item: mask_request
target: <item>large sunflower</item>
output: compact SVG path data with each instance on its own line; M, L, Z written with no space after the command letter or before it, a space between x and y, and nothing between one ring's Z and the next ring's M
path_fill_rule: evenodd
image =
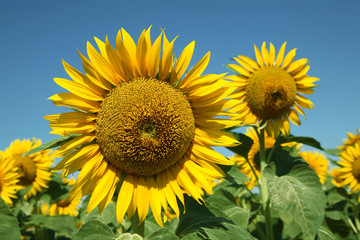
M25 156L21 156L25 153L41 145L41 139L37 140L35 139L25 139L21 141L18 139L12 142L9 147L5 150L4 154L5 158L7 158L11 161L13 161L15 165L18 169L20 176L20 180L18 184L23 187L27 187L32 186L28 192L24 195L24 199L28 199L29 197L34 196L39 192L43 191L46 188L48 188L48 183L51 179L51 175L50 168L53 162L53 158L49 156L50 150L46 150Z
M11 199L12 198L17 198L16 193L18 189L19 191L19 186L17 185L20 176L18 172L18 168L16 167L15 166L13 161L10 161L2 156L1 155L2 153L0 152L0 196L4 201L6 204L11 206L13 203Z
M78 216L78 212L79 206L81 199L75 199L71 200L70 197L67 197L50 205L50 206L46 203L41 206L41 210L42 214L52 216L59 215L63 215ZM72 179L68 180L67 178L63 178L63 183L69 186L70 186L74 185L75 181L76 180Z
M322 154L316 151L317 152L313 152L308 151L304 152L298 152L299 156L301 156L315 172L318 176L320 180L321 183L324 184L328 173L329 163L328 159Z
M293 62L296 49L292 50L284 57L286 42L282 45L275 59L275 48L271 42L269 52L264 41L262 45L261 52L254 44L256 58L257 62L245 56L240 55L233 59L239 64L229 64L228 66L239 74L237 75L227 76L228 79L233 80L233 84L237 87L237 92L232 96L243 102L232 110L237 111L240 119L244 121L244 124L254 124L258 122L267 122L266 130L269 135L277 136L280 131L286 136L290 130L289 120L297 125L301 124L298 113L306 117L302 109L303 108L313 109L313 103L301 94L312 94L314 85L313 82L320 80L314 77L309 77L307 73L309 69L308 60L304 58Z
M127 212L130 219L137 210L140 223L144 221L150 206L158 224L162 226L161 208L166 209L169 205L179 217L177 198L184 204L183 191L199 201L202 199L203 189L209 193L213 193L209 180L218 179L224 174L216 164L228 165L233 163L212 149L211 146L233 146L238 144L231 135L220 130L240 123L229 119L232 115L224 111L240 101L228 99L234 88L226 86L228 82L222 79L224 75L212 74L201 76L209 61L210 53L206 54L188 73L184 75L192 57L195 42L190 43L183 51L176 62L174 62L173 46L175 39L170 43L163 32L152 44L149 29L143 31L136 45L128 33L123 29L118 32L115 50L106 38L104 43L95 37L99 52L88 42L87 51L89 59L80 54L85 72L85 75L63 61L65 69L73 81L56 78L54 82L71 92L57 94L49 98L58 106L64 106L77 109L78 111L46 116L54 133L59 135L80 134L78 136L55 151L52 156L59 157L67 155L53 170L62 170L65 176L81 169L76 181L70 193L73 199L92 194L88 205L87 212L98 206L101 213L111 199L117 185L121 185L118 197L116 215L120 223Z
M352 145L348 146L342 151L340 155L340 159L339 164L343 167L338 170L340 172L339 173L338 177L343 180L343 186L349 185L349 188L354 192L358 192L360 189L360 140L355 141Z
M255 156L259 153L260 149L260 145L258 136L256 132L257 131L252 128L247 128L247 130L246 135L252 139L253 143L251 148L248 154L248 158L249 164L246 160L246 158L240 155L236 155L229 158L235 163L236 163L240 171L250 178L245 184L249 190L253 189L254 186L258 184L257 183L256 175L260 180L261 176L260 169L258 165L255 161ZM275 143L275 138L268 136L266 132L265 134L265 149L269 149L273 147Z

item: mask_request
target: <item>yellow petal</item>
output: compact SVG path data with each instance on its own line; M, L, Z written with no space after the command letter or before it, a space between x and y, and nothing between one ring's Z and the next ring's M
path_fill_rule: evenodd
M183 80L186 81L190 81L195 78L199 77L203 72L207 66L209 62L210 58L210 52L208 52L191 70L187 73Z
M171 72L170 84L172 84L179 80L184 73L188 66L191 60L193 53L195 45L195 43L194 41L185 47L175 65L172 74Z
M164 32L163 33L163 47L162 54L159 67L159 79L162 80L167 80L171 72L173 64L173 49L174 41L175 41L177 37L175 37L171 43L169 43Z
M150 199L149 194L149 189L146 182L145 183L144 177L139 177L135 191L137 192L136 196L138 216L139 216L139 224L141 224L145 219L147 215L149 207L149 203Z
M270 49L269 60L268 64L271 66L273 66L275 61L275 50L274 46L270 41Z
M263 60L265 65L269 65L269 53L266 47L266 43L264 42L263 41L261 52L262 52Z
M297 48L293 49L288 53L284 59L284 60L280 68L283 69L284 69L289 66L292 62L295 56L296 52L297 49L295 49Z
M120 80L112 67L104 57L96 51L94 47L88 42L87 43L87 50L89 58L95 67L98 72L106 79L111 83L116 86L119 86L119 80Z
M276 65L274 65L278 67L280 66L282 62L284 57L285 49L287 42L284 42L279 51L276 59Z
M104 99L103 97L96 94L91 91L85 86L82 84L65 79L58 78L54 78L54 81L60 86L78 96L85 99L95 101L103 101Z
M116 216L119 223L121 223L126 212L129 206L131 201L132 201L134 188L134 179L133 175L129 174L128 174L124 180L121 186L118 197L116 207Z
M254 47L254 48L257 61L260 67L263 67L264 65L264 61L262 56L259 50L255 44Z
M98 112L100 103L99 102L87 100L76 95L72 93L61 93L51 96L49 99L53 101L54 105L59 106L74 107L81 110L91 112Z
M308 59L302 58L304 59L300 59L290 64L289 68L285 71L290 72L291 72L295 70L300 67L304 67L304 65L308 63Z
M159 69L160 59L161 42L162 32L151 47L149 51L147 62L147 66L149 73L150 77L154 79L157 74Z
M227 66L233 69L240 74L245 76L248 77L250 76L250 74L247 70L240 66L235 64L230 64Z

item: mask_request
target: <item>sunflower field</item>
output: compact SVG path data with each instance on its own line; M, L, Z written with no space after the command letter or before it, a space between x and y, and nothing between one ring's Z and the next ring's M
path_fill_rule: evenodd
M298 128L306 118L304 109L315 111L311 98L316 92L317 83L320 79L311 75L309 59L296 57L296 49L286 49L287 42L282 43L276 51L274 44L265 42L259 47L255 45L253 56L237 55L223 69L232 73L204 74L210 60L210 51L191 67L195 45L194 41L187 44L180 53L175 53L176 38L168 39L164 30L153 40L150 27L141 32L137 41L124 29L120 29L112 46L107 36L104 40L95 37L95 45L87 41L86 54L77 51L83 68L78 70L63 59L63 66L69 78L54 78L54 82L65 90L49 97L55 106L65 107L65 112L44 116L52 130L51 134L60 135L54 140L44 143L37 139L16 139L0 152L0 239L77 239L113 239L182 240L203 239L259 239L263 240L286 239L332 240L339 239L360 239L359 201L360 179L360 130L348 133L343 145L333 149L325 149L315 138L304 136L293 136L289 128ZM230 152L231 157L221 153L220 147Z

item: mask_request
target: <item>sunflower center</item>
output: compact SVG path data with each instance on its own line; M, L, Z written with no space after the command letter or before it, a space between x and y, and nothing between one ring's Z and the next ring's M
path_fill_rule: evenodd
M165 82L154 79L137 78L114 89L107 95L101 105L96 124L96 139L99 145L104 158L118 169L127 173L145 176L150 176L158 173L168 168L176 163L182 157L189 147L194 135L195 127L195 122L190 104L182 92L174 88Z
M296 83L289 73L274 67L266 67L260 69L250 76L248 80L248 84L246 88L246 97L250 110L258 117L265 120L277 118L281 117L284 114L288 113L295 101L296 93Z
M56 203L58 207L64 207L62 208L69 206L71 204L71 200L70 202L69 198L67 198L62 200L61 200Z
M19 168L19 171L21 176L19 180L19 184L26 187L31 185L34 181L36 177L36 166L33 160L27 156L21 156L19 157L15 157L15 166Z
M352 173L355 179L359 182L360 182L360 158L359 158L355 160L352 166Z

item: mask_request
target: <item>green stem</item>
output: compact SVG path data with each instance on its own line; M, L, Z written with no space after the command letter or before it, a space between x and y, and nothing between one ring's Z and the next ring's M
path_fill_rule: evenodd
M144 231L145 219L140 225L139 220L138 214L136 211L135 213L132 219L133 219L132 226L132 232L137 234L141 236L142 237L144 237Z
M266 156L265 149L265 131L263 127L262 129L261 127L259 135L258 133L260 148L260 170L261 174L260 185L260 192L262 200L263 206L263 210L265 219L265 223L266 237L269 240L273 240L273 234L271 216L270 201L268 193L267 182L267 180L264 174L265 167L267 166Z

